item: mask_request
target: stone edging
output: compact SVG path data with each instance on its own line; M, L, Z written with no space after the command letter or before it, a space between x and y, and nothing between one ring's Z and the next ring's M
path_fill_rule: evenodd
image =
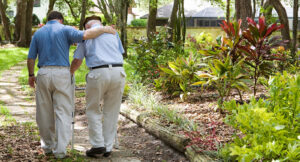
M209 156L195 152L193 148L189 147L185 149L185 147L188 143L188 139L184 136L175 134L169 131L165 128L159 125L152 119L148 117L147 118L147 114L142 114L124 104L123 103L120 112L122 115L133 121L144 128L147 132L155 136L171 146L178 151L184 153L188 159L192 162L212 162L216 160L211 159Z

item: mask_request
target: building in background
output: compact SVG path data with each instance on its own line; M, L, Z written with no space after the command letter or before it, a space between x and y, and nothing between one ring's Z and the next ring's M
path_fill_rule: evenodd
M225 11L221 8L217 6L211 5L211 3L206 1L196 0L198 1L190 0L185 0L185 11L186 21L187 27L220 27L220 23L224 20L225 20ZM172 11L173 5L173 3L171 3L166 5L159 8L158 7L157 14L157 26L163 26L167 24ZM284 3L283 4L286 10L289 22L289 26L292 31L293 17L293 8L289 5L288 5ZM278 16L274 8L272 13L274 17ZM141 19L146 19L148 18L148 14L146 14L141 17ZM298 24L298 28L300 31L300 19L298 18L299 23ZM258 20L259 11L257 11L256 20ZM298 10L299 14L300 16L300 10L299 12Z
M47 15L48 8L49 2L48 0L34 0L33 14L35 14L38 18L41 23L43 20ZM10 10L8 10L8 16L11 17L15 17L16 15L17 5L15 3L17 2L13 3L9 6Z

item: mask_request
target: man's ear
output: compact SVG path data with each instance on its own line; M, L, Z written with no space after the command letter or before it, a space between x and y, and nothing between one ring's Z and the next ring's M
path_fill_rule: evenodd
M59 19L59 23L63 24L63 20L61 19Z

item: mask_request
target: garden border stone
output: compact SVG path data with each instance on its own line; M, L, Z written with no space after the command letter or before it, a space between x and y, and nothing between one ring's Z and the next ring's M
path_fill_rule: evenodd
M121 114L127 118L131 120L140 126L141 126L149 133L160 139L178 151L185 154L188 159L192 162L212 162L217 161L206 155L202 153L198 153L191 147L186 148L185 146L187 146L188 142L188 138L184 136L172 133L166 128L160 125L147 114L149 113L140 113L132 108L126 104L122 104L120 111Z

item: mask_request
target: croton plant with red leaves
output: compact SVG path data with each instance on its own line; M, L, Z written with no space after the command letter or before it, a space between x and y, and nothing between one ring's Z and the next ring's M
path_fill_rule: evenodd
M272 37L271 36L274 32L279 30L285 27L276 23L268 25L264 17L259 17L258 25L252 18L247 18L248 24L248 28L244 31L243 31L242 35L245 40L243 44L238 47L242 50L246 57L245 63L249 65L254 71L252 76L254 80L254 96L256 93L256 87L258 78L263 75L267 76L272 72L274 68L273 63L274 60L285 60L286 56L282 55L275 55L271 53L271 49L276 48L287 45L288 41L282 40L280 36L276 36Z

